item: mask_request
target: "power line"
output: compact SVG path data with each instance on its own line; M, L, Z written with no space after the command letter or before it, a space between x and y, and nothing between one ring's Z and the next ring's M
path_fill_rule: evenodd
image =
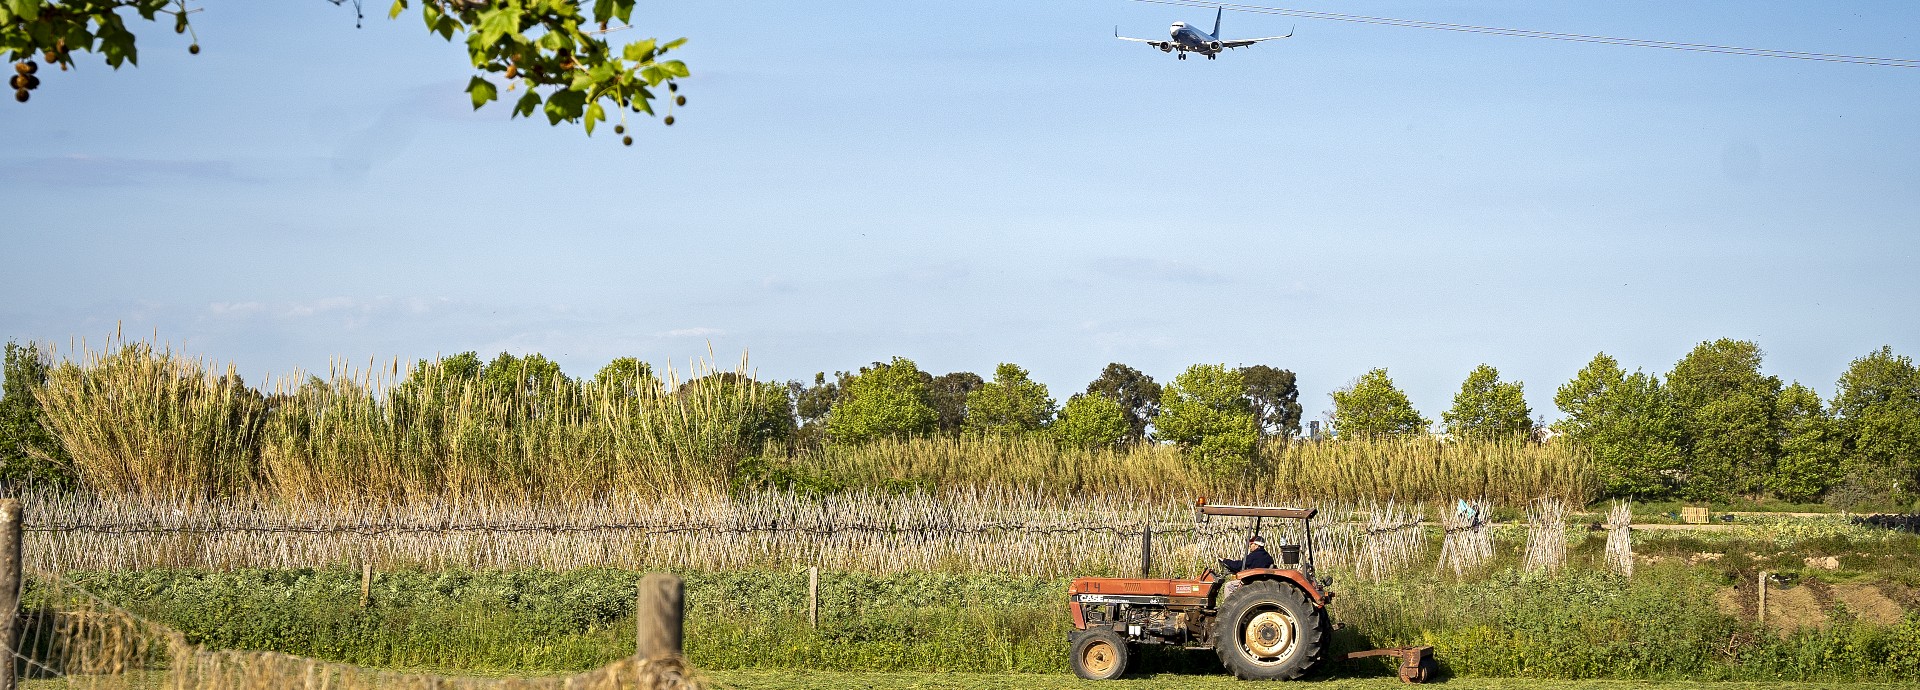
M1199 8L1222 7L1245 13L1275 15L1333 21L1468 33L1662 49L1670 50L1895 67L1920 68L1920 60L1780 50L1553 32L1333 13L1255 5L1209 2L1201 0L1133 0L1137 2Z

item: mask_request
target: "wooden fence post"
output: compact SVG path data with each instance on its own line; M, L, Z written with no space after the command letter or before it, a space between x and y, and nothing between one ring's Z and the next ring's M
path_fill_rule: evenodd
M22 548L23 510L18 498L0 499L0 690L15 690L17 686L15 651L18 645L19 624L18 607L22 581Z
M1758 593L1757 620L1760 626L1764 627L1766 615L1766 603L1769 577L1769 573L1765 571L1760 571L1758 578Z
M368 607L369 603L371 580L371 567L370 560L363 559L363 568L360 599L359 603L361 608L364 609Z
M809 566L809 573L808 594L809 616L810 625L814 628L818 628L818 582L819 570L818 566Z
M684 603L684 584L681 578L673 574L655 573L644 577L639 586L636 615L637 635L637 655L642 660L654 660L682 654Z

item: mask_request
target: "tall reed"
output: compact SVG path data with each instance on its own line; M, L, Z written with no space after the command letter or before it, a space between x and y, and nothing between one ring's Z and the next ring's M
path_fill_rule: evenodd
M247 386L230 366L223 372L204 361L183 357L145 343L116 341L100 352L82 349L81 361L64 363L51 369L46 385L36 391L50 430L66 448L85 486L99 491L167 495L223 495L244 492L259 486L258 448L267 410L263 396Z
M1243 471L1227 474L1195 464L1173 446L1148 443L1117 449L1090 450L1061 446L1047 436L902 439L818 449L794 448L783 435L794 421L785 389L750 379L746 361L730 372L700 361L684 382L677 373L631 381L520 380L507 387L435 360L403 373L400 365L331 368L324 377L294 374L257 393L232 372L146 344L115 341L100 353L82 347L78 359L58 365L39 394L52 430L69 449L82 487L95 492L166 496L254 496L305 502L368 500L403 502L471 497L545 504L577 503L612 496L710 495L765 488L813 492L982 490L1032 492L1054 498L1130 497L1181 502L1200 497L1243 502L1419 502L1474 495L1512 506L1546 495L1584 506L1596 493L1595 471L1587 455L1568 445L1519 441L1353 440L1265 444Z
M1523 440L1462 441L1421 436L1401 439L1320 441L1275 446L1263 451L1259 465L1264 473L1259 494L1352 501L1395 499L1421 501L1445 500L1455 496L1477 496L1502 505L1518 505L1541 496L1558 497L1583 506L1598 496L1596 473L1589 454L1563 443L1535 443Z

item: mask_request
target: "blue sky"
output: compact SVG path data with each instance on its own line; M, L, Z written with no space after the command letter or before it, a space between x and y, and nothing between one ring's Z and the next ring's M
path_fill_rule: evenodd
M1524 382L1535 410L1553 419L1552 392L1598 351L1661 373L1698 341L1726 337L1758 340L1770 372L1828 393L1846 362L1884 344L1920 354L1920 70L1610 47L1300 20L1296 38L1184 63L1109 34L1160 37L1172 21L1211 22L1210 11L1126 2L643 3L626 38L687 36L688 104L672 128L636 122L634 147L467 106L464 51L375 6L357 31L350 11L320 0L204 1L198 57L163 26L143 34L141 67L113 72L90 58L75 72L47 74L30 104L0 106L0 224L10 256L0 277L0 338L97 342L121 327L240 367L251 381L344 361L415 359L465 350L543 352L580 376L621 355L680 365L711 350L730 363L745 349L762 378L799 378L904 354L935 373L1019 362L1063 399L1116 360L1166 380L1191 363L1268 364L1298 371L1309 418L1329 408L1327 392L1380 365L1436 420L1469 369L1483 361ZM1285 7L1557 31L1891 57L1919 58L1920 4L1899 2L1293 2ZM1227 13L1226 36L1285 34L1295 19Z

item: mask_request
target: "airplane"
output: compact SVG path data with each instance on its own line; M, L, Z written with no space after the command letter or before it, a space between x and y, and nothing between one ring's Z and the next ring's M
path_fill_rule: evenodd
M1224 8L1218 8L1213 31L1209 33L1190 26L1184 21L1176 22L1170 27L1171 40L1156 40L1120 36L1116 25L1114 37L1122 40L1146 43L1165 52L1179 51L1178 59L1185 60L1188 52L1201 53L1211 60L1224 50L1250 46L1264 41L1288 38L1294 34L1291 29L1288 35L1246 39L1223 40L1219 37L1220 23Z

